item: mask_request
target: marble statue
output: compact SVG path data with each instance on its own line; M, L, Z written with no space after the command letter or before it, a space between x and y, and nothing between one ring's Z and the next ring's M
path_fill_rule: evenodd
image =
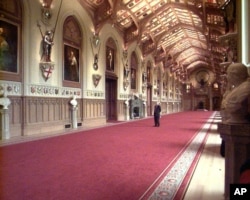
M227 72L227 77L229 88L224 95L222 102L222 108L224 109L225 113L224 119L221 120L225 122L226 123L237 123L235 124L242 123L250 123L249 118L248 103L250 95L250 78L248 74L246 66L240 63L233 63L228 67Z
M71 99L70 104L74 107L72 108L76 108L78 103L77 104L76 96L73 96L72 101Z
M0 105L4 107L2 108L7 110L9 105L11 104L11 102L9 98L7 96L6 92L5 92L3 87L1 85L0 88Z

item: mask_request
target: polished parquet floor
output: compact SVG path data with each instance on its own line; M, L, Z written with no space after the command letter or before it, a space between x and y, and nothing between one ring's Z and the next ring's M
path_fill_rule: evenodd
M183 200L224 200L224 186L225 166L225 162L224 164L225 159L220 155L220 149L221 139L219 134L217 131L217 122L220 122L220 116L216 114L215 118L216 117L209 133L206 144L197 166Z
M220 154L220 147L221 139L219 134L217 131L217 123L220 122L220 118L219 113L215 115L213 123L209 132L207 140L201 156L189 184L183 199L186 200L224 200L224 176L225 172L224 159ZM23 142L34 140L42 139L46 137L51 137L56 136L62 133L56 133L51 136L50 132L50 136L42 135L30 136L19 138L12 138L9 140L0 140L0 146L3 146ZM64 132L63 134L68 134L75 132L80 130L72 130ZM91 129L96 127L87 127L81 130L86 130ZM111 123L106 125L113 125Z

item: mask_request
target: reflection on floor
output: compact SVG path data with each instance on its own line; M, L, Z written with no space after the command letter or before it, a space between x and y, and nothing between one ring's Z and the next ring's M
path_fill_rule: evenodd
M217 131L217 125L216 123L212 125L212 126L204 149L198 164L189 185L185 195L184 200L224 200L224 188L225 164L225 160L220 154L220 149L221 139L219 134ZM217 114L215 121L216 122L220 122L220 118Z

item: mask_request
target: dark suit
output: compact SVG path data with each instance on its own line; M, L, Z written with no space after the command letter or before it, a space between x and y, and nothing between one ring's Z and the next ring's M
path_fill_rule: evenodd
M157 104L156 106L155 104L154 111L154 120L155 126L158 126L159 128L160 124L160 120L161 106Z

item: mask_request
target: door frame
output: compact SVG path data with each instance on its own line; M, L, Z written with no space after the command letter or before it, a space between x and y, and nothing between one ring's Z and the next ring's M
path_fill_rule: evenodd
M105 103L106 111L106 121L113 120L117 120L117 90L118 78L115 74L111 73L106 73L105 80L105 97L106 105ZM110 94L107 90L107 84L111 84L109 83L113 82L112 85L113 83L112 89L114 89L114 99L110 99L111 97L106 96L109 94ZM110 119L109 113L111 109L115 109L113 110L114 114L114 117ZM111 101L112 101L112 104L108 103ZM111 104L112 108L110 106Z

